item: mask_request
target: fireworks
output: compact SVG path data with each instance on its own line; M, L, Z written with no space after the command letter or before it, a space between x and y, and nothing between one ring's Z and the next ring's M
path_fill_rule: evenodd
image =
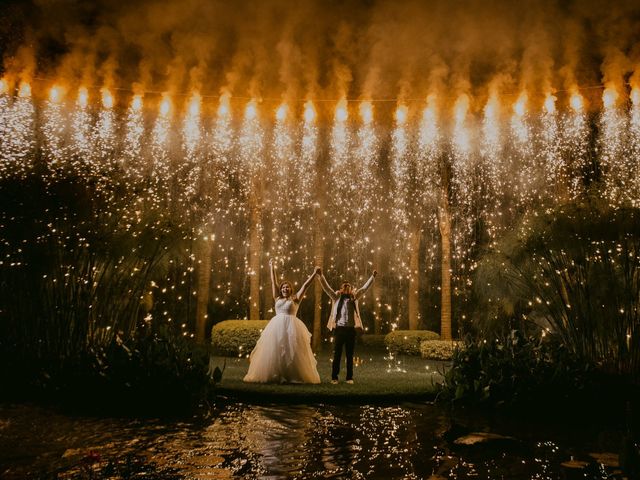
M237 309L246 299L242 278L255 276L263 267L262 256L273 255L292 273L311 266L318 240L327 250L325 270L345 273L353 283L363 278L383 251L395 281L386 286L392 320L399 323L410 284L414 292L425 267L433 269L437 250L430 244L438 235L434 220L447 161L452 168L451 187L454 279L458 294L468 287L473 270L478 221L483 223L492 245L515 219L540 206L551 207L581 196L589 166L590 144L589 114L586 102L577 90L568 95L548 94L535 110L525 91L509 106L493 93L478 112L470 95L458 95L452 108L439 110L436 96L429 96L422 112L415 103L398 103L393 110L369 100L350 105L344 98L335 104L328 127L313 103L268 105L252 100L238 107L226 93L217 102L196 92L181 99L164 94L159 101L136 93L126 102L107 89L70 91L58 84L50 87L44 100L35 100L27 82L12 88L6 80L0 81L0 134L2 138L2 177L28 175L38 157L58 177L68 171L95 183L97 189L106 193L116 184L124 185L134 198L128 208L118 207L131 232L160 231L161 220L175 214L193 235L216 235L213 270L219 279L215 286L219 303ZM640 185L634 173L640 162L640 92L632 89L628 111L620 93L608 87L603 93L597 141L605 193L613 206L639 203ZM184 262L184 279L193 273L194 253L188 249ZM260 215L253 217L251 204L260 209ZM144 220L153 213L159 221ZM250 247L250 231L255 235ZM257 303L255 291L251 303Z

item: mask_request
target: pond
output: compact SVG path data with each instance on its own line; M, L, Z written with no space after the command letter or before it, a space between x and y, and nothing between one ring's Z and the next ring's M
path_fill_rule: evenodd
M502 478L515 479L596 478L622 478L616 464L624 430L624 418L605 419L564 416L560 420L538 415L513 416L465 413L452 415L448 410L430 404L404 403L393 405L253 405L228 401L209 414L188 420L132 419L105 418L70 415L48 408L30 405L0 405L0 478L11 480L30 478L82 479L87 478L206 479L428 479ZM489 440L470 446L474 439Z

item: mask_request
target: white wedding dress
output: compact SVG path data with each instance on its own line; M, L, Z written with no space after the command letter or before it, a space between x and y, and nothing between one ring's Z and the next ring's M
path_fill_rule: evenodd
M250 364L248 372L244 378L244 382L265 383L320 383L320 379L317 369L317 363L310 346L311 334L303 322L296 317L299 304L287 298L278 298L275 303L276 315L267 324L250 356Z

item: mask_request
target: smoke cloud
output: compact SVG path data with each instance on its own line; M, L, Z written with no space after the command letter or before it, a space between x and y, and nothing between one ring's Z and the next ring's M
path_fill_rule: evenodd
M36 0L32 3L8 6L0 30L0 38L7 39L3 50L5 75L14 79L31 78L62 82L70 86L117 87L129 90L187 95L194 91L215 96L228 91L232 96L289 102L308 99L398 99L400 103L426 98L432 92L449 99L451 105L462 92L484 101L493 92L516 95L525 89L531 99L539 99L549 93L605 83L623 89L638 77L640 62L640 7L635 0L604 2L597 0L538 0L534 1L488 0L328 0L248 0L239 2L194 0L146 0L129 2L66 0Z

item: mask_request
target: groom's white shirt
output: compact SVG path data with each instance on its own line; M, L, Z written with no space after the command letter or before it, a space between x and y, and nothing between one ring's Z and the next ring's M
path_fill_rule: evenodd
M327 281L323 274L320 274L320 281L323 289L332 300L333 302L331 312L327 326L330 331L336 327L336 321L338 302L340 298L340 294L333 290ZM358 299L369 289L373 282L375 277L372 275L362 287L353 291L354 299L354 316L355 328L363 330L363 326L360 315L358 303Z

